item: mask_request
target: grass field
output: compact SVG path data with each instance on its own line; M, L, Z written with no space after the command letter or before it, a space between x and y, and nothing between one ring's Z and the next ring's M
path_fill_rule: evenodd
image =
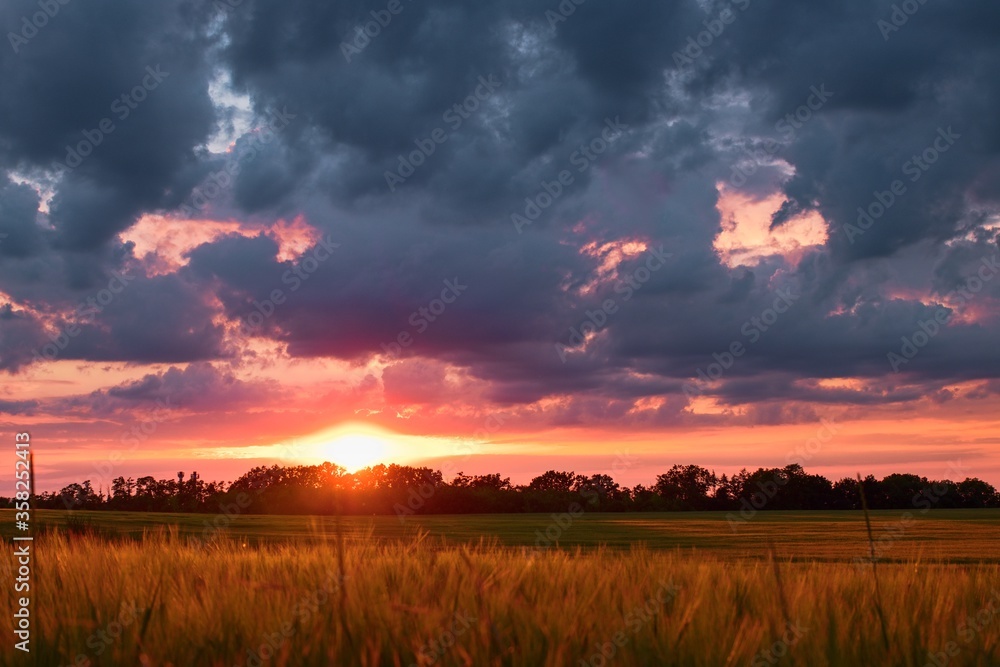
M77 665L564 665L596 667L600 665L851 665L1000 665L1000 513L994 511L934 511L905 520L900 512L874 512L873 534L880 542L877 581L870 565L853 561L868 554L867 532L860 512L761 513L735 530L722 514L484 515L428 517L346 517L338 541L334 518L237 516L208 543L192 543L216 517L199 515L91 513L66 524L67 513L38 511L33 593L33 654L28 660L14 650L10 633L0 650L0 664ZM5 582L14 580L16 566L11 553L0 564ZM0 521L9 551L13 516L4 511ZM12 585L3 594L7 619L16 607Z
M409 516L402 521L394 516L342 517L342 532L348 541L410 542L421 537L432 545L465 545L484 538L505 546L574 547L624 549L642 545L652 550L683 550L723 559L768 557L770 544L782 559L817 561L845 561L869 555L869 546L864 519L860 512L839 511L819 512L761 512L748 521L733 524L723 512L596 514L554 517L550 514ZM107 536L128 536L136 538L159 527L175 527L180 537L204 540L227 538L247 543L326 541L335 535L335 517L243 515L231 517L197 514L106 512L73 512L42 510L35 512L35 526L43 528L66 528L68 519ZM882 561L1000 562L1000 510L934 510L905 519L902 511L872 511L873 536L880 545L878 555ZM13 510L0 510L0 534L6 541L15 533Z

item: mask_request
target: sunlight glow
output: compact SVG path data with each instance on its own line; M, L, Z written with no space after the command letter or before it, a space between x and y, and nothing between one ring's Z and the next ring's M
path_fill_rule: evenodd
M336 464L351 472L379 464L412 464L422 460L437 458L455 459L468 453L461 439L400 434L376 425L359 421L351 421L307 435L264 445L199 449L194 455L201 458L252 459L284 465L315 465L325 462Z
M349 472L355 472L361 469L387 460L391 444L385 440L373 435L358 433L346 433L326 443L321 444L322 457L343 467Z

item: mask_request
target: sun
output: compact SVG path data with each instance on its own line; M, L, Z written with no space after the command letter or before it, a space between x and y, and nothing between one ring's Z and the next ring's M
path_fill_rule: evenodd
M201 450L198 455L207 457L236 458L249 458L268 461L283 465L295 464L317 465L327 461L340 466L350 473L381 463L407 465L452 455L456 450L456 442L452 439L440 437L403 435L377 425L356 421L351 421L305 435L290 438L284 441L267 445L252 445L236 448L222 448Z
M354 432L347 432L336 436L325 442L318 443L319 452L324 460L341 466L352 473L362 469L385 461L389 455L392 448L388 441L374 434Z

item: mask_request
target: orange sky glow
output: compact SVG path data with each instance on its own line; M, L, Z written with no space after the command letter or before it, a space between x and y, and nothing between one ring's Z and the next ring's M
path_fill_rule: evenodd
M106 489L114 476L175 475L177 470L197 470L203 478L231 480L254 465L337 463L352 471L378 463L426 465L442 469L446 474L500 472L520 484L548 469L571 469L581 473L612 473L622 484L650 483L674 463L704 465L720 473L793 463L832 478L871 473L912 472L940 479L954 462L992 483L1000 482L997 400L975 380L900 402L859 402L845 397L883 397L900 387L856 376L795 381L803 391L839 393L845 400L733 402L706 395L686 401L671 394L639 396L624 403L602 406L620 416L615 426L575 409L571 392L522 403L490 402L491 384L460 367L430 358L375 355L363 362L290 356L280 340L246 336L221 315L216 322L227 330L227 343L243 352L231 361L149 364L63 360L32 366L6 380L0 391L0 401L30 395L41 407L19 418L16 427L44 431L35 465L49 489L84 478ZM713 245L722 264L737 272L774 259L794 268L806 252L827 242L826 224L816 212L801 215L772 231L769 220L783 203L779 195L758 199L720 184L717 207L722 225ZM269 224L192 220L146 215L122 235L151 277L184 268L191 250L227 235L266 236L278 244L278 261L293 261L316 243L320 233L302 216ZM94 415L76 397L109 398L109 389L171 374L220 378L225 387L208 386L203 397L195 391L156 407ZM637 237L584 245L578 251L596 262L591 279L575 288L581 294L593 293L619 280L622 263L642 257L650 245ZM817 432L828 423L837 425L834 436L816 445Z

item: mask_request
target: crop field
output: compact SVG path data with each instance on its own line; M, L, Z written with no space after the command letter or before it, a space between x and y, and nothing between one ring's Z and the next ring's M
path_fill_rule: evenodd
M898 512L873 512L872 534L878 559L874 568L864 517L858 512L764 512L737 524L716 513L444 516L432 517L352 517L330 517L235 516L219 522L211 515L37 512L32 591L33 655L26 659L7 641L0 650L0 664L75 665L267 665L693 665L845 665L1000 665L1000 512L988 510L939 510L911 516ZM16 559L9 552L0 564L6 582L16 579ZM8 619L15 608L15 591L9 585L2 594ZM0 516L8 551L13 517L5 510Z

